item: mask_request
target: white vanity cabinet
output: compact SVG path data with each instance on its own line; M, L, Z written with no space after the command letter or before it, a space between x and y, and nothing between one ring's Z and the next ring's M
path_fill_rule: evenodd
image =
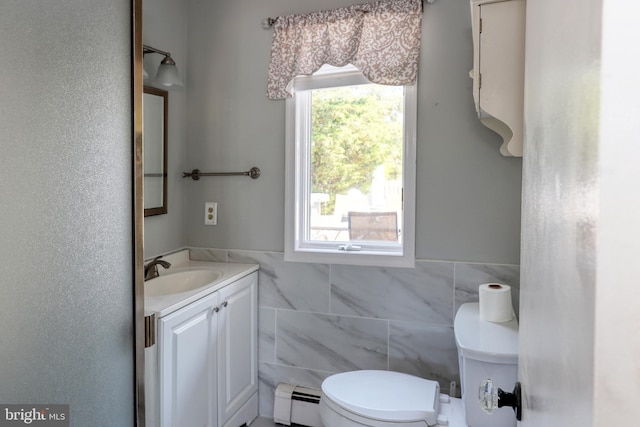
M504 139L500 151L504 156L522 156L523 150L524 82L525 34L525 20L526 0L470 0L474 51L473 68L469 74L473 79L473 95L479 119L483 124L497 133Z
M246 413L242 409L254 394L257 414L258 364L257 366L257 272L249 276L220 290L219 295L221 309L217 327L218 333L218 356L219 374L217 379L218 389L218 426L222 426L237 427L254 418L244 419Z
M161 427L196 426L215 426L217 414L217 387L216 383L217 371L217 315L214 311L214 307L218 307L218 294L214 293L178 311L159 320L158 334L160 402L160 423Z
M160 427L236 427L252 421L257 415L257 272L253 272L221 288L158 320L159 423Z

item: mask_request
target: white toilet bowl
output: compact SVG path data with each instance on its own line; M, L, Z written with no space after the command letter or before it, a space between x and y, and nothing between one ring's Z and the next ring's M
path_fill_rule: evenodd
M517 379L518 320L498 324L479 320L478 303L462 304L456 316L454 328L458 350L462 391L462 400L441 394L437 382L402 373L390 371L368 370L346 372L333 375L323 380L320 404L320 417L325 427L445 427L516 427L515 417L510 408L503 408L490 415L483 413L477 400L480 382L489 378L504 390L511 390Z
M402 373L387 371L364 370L341 373L327 378L323 383L320 404L320 415L324 427L390 427L394 426L411 427L443 426L456 427L466 427L462 405L459 399L453 399L439 393L439 386L437 382Z

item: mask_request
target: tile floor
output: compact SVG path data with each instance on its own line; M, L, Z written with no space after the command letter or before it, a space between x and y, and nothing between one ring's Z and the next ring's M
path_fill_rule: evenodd
M254 420L250 425L250 427L287 427L283 425L275 423L272 418L260 417ZM291 427L304 427L297 424L292 424Z
M264 417L260 417L256 419L250 424L250 427L276 427L281 426L280 424L276 424L272 419Z

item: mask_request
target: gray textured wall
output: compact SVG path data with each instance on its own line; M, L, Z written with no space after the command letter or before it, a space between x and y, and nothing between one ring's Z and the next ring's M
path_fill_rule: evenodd
M186 237L185 233L186 225L184 214L186 207L186 195L184 189L188 182L182 178L182 171L186 171L186 129L187 97L185 88L173 87L168 90L169 107L167 124L168 128L168 214L145 217L145 257L147 258L185 246ZM143 0L143 42L158 49L170 52L175 61L184 84L187 85L187 11L184 2L173 0ZM146 54L145 59L145 70L151 75L144 83L152 86L160 62L164 56L157 54Z
M354 3L346 0L327 0L320 2L310 0L220 1L192 0L189 4L188 29L188 167L204 170L247 170L256 164L264 173L256 182L245 178L205 178L187 185L186 233L188 246L254 250L283 251L284 183L284 101L268 101L265 96L267 71L272 33L261 28L260 21L265 17L332 8ZM417 173L416 254L419 259L519 263L521 160L499 155L500 138L480 124L475 114L468 71L472 68L472 46L469 2L447 0L425 5L421 61L419 75L419 112ZM218 201L219 225L214 227L202 225L204 201Z
M131 1L71 0L48 2L32 0L0 0L0 57L4 58L0 79L0 291L0 403L52 403L71 404L71 426L129 426L134 421L132 200L131 45Z

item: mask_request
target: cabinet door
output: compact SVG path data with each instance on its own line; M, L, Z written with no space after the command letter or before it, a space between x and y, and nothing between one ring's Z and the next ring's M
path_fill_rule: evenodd
M498 2L488 1L479 6L479 16L481 21L477 51L478 61L478 71L480 75L479 94L479 107L480 117L483 124L501 135L504 141L501 151L503 155L522 156L522 131L524 100L524 59L525 37L525 14L526 4L525 0L511 0Z
M257 390L257 271L218 291L220 308L218 320L218 346L219 368L218 385L219 399L218 403L219 419L219 427L223 425Z
M160 385L161 406L160 427L215 427L217 394L216 385L216 316L214 310L217 300L217 294L213 294L161 319L159 323Z

